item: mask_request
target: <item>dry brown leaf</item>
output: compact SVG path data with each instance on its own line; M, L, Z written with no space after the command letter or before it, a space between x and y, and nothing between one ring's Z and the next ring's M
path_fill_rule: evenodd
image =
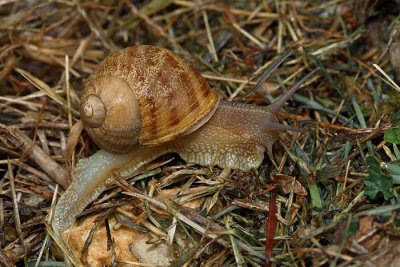
M344 249L352 252L358 254L363 254L379 246L381 239L382 241L383 234L384 233L380 232L375 222L374 223L375 216L364 216L359 221L359 230L355 234L348 237L344 246ZM335 233L334 238L334 243L339 244L346 235L345 231L347 223L347 220L344 220L339 226Z
M366 260L365 261L366 266L379 266L392 267L396 267L400 266L400 241L395 240L397 241L391 241L387 246L382 249L378 250L377 253L372 253L368 255Z
M115 243L116 261L137 262L158 266L168 266L170 262L174 260L174 251L167 244L165 240L157 238L151 237L151 234L138 231L119 225L114 215L108 219L109 223L111 236ZM74 253L80 257L81 261L92 267L101 267L103 263L110 265L112 254L112 250L107 250L107 234L106 227L104 222L98 226L86 251L82 254L82 249L97 216L97 214L84 219L79 226L75 225L70 229L63 233L64 238L71 248ZM184 248L190 248L189 239L184 240L184 234L177 232L174 239ZM117 266L126 266L122 263L117 263Z
M103 261L109 266L112 253L112 251L107 251L107 237L105 224L101 223L96 230L91 243L84 254L81 252L90 231L97 216L92 216L86 218L79 226L75 226L63 233L64 238L72 249L81 260L83 262L95 267L101 267ZM113 229L117 222L115 218L112 216L109 220L111 235L115 242L116 259L121 260L122 259L132 261L138 261L129 251L129 245L145 234L125 227L121 227L116 231Z
M287 175L279 174L272 174L271 177L272 181L278 183L285 194L289 194L291 191L293 186L293 192L298 195L305 196L309 194L306 190L299 181L298 181L293 177Z

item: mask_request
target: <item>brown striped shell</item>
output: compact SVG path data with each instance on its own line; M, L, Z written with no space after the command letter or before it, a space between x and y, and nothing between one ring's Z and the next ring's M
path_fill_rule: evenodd
M120 153L128 151L138 143L145 146L153 146L173 140L177 137L194 131L204 124L214 114L219 102L219 97L209 86L203 77L193 68L189 62L170 51L166 49L143 45L122 49L104 59L89 77L82 94L80 112L86 129L93 140L99 145L107 150Z

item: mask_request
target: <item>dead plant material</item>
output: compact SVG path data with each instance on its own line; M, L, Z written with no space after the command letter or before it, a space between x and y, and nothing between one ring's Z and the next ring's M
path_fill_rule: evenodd
M0 124L0 131L2 134L2 140L6 141L5 146L9 148L18 148L21 152L21 161L28 157L41 167L53 180L63 188L67 188L68 184L68 174L66 170L61 166L57 163L47 154L39 147L26 135L20 131L16 129L10 129L6 126Z
M26 1L0 0L0 265L10 266L30 264L58 266L68 261L77 267L89 262L94 266L101 263L121 265L171 264L175 266L263 266L267 260L276 266L300 266L399 265L399 248L400 206L398 202L400 185L399 62L400 2L368 0L290 1L260 1L256 0L222 1L153 0L139 1L116 0L100 1ZM165 155L126 179L121 178L113 184L83 212L65 240L48 226L54 205L60 194L55 188L66 188L78 162L99 150L79 123L79 98L85 80L104 57L117 50L137 44L148 44L168 48L188 59L224 100L266 105L274 101L304 75L317 67L318 73L307 82L279 112L280 123L298 127L308 133L282 132L273 150L274 162L266 158L260 168L246 172L187 163L175 155ZM284 62L271 73L266 72L288 49L293 51ZM276 216L276 226L266 232L266 221ZM91 242L82 250L92 228ZM154 260L161 256L168 259L168 263ZM96 216L102 216L95 230Z

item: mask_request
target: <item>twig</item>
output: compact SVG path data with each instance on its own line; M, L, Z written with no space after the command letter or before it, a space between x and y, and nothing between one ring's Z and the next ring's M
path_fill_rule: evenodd
M10 142L17 146L21 146L20 149L30 158L37 164L58 184L65 189L68 185L68 172L62 167L58 164L38 146L34 144L30 138L20 131L16 129L9 129L4 125L0 124L0 132L6 132L6 138L8 138Z
M277 188L275 187L271 192L271 194L269 202L269 215L267 228L266 232L266 236L265 253L266 254L265 261L265 265L266 267L271 265L270 259L272 256L272 250L274 246L274 240L277 221L277 206L276 202L277 194Z

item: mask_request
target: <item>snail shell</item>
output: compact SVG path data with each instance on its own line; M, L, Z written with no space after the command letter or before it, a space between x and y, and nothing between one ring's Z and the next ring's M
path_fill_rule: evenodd
M89 77L82 92L80 111L84 125L90 136L98 145L109 151L120 153L126 152L139 143L144 146L153 146L168 142L180 136L194 131L208 121L215 111L219 103L219 97L209 86L203 77L193 68L189 62L166 49L151 46L141 45L120 50L104 59Z

